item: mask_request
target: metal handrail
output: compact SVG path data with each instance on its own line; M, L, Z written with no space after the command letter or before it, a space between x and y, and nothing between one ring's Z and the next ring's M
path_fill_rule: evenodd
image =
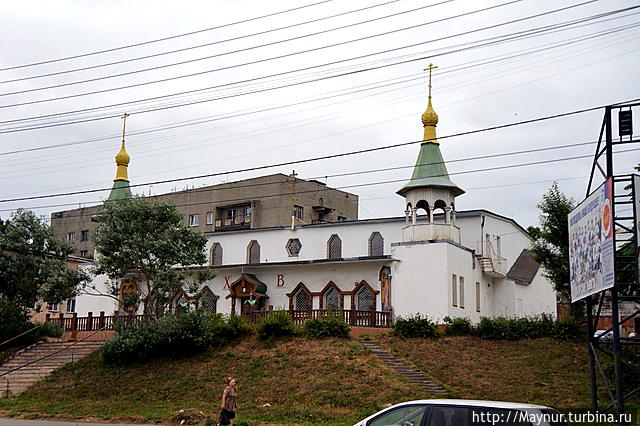
M47 358L57 354L68 349L73 346L104 330L106 326L100 329L69 345L63 348L46 355L38 359L27 362L27 363L0 374L0 378L1 377L33 364Z
M36 325L36 326L28 330L1 343L0 342L0 347L23 336L41 327L43 325L39 324L41 325Z

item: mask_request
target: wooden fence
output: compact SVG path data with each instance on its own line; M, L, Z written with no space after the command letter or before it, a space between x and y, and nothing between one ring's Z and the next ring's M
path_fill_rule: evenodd
M296 326L300 326L308 319L326 318L330 316L336 316L346 323L360 327L391 327L392 321L391 312L356 310L339 310L331 311L316 309L312 310L290 310L286 311L292 318ZM64 331L92 331L101 329L113 331L115 322L119 320L126 326L139 324L152 318L144 315L110 316L101 311L97 316L90 311L86 317L79 317L75 314L65 317L62 313L57 316L46 315L45 321L59 324ZM272 314L274 310L264 310L262 311L254 311L246 316L250 323L256 323Z
M353 326L366 327L391 327L392 323L392 316L390 312L363 310L336 310L330 311L326 310L314 309L312 310L288 310L286 311L292 318L296 326L301 326L307 319L320 319L334 316ZM248 318L250 322L256 323L260 320L272 314L273 310L265 311L253 311Z

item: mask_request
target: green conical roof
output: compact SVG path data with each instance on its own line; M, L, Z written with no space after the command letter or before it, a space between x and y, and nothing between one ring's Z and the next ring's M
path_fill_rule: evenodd
M108 199L110 201L128 198L131 198L132 195L129 184L130 185L129 181L120 179L115 179Z
M440 150L439 144L429 141L421 144L419 155L410 181L403 186L397 193L404 196L409 189L425 187L436 187L447 188L452 191L454 196L462 195L465 192L450 180L447 169Z

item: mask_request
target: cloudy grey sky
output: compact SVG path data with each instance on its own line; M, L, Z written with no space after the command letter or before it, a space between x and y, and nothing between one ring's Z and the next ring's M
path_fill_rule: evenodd
M437 132L441 136L640 97L638 65L640 8L509 41L500 38L528 30L560 24L640 4L632 1L542 0L396 0L335 0L266 18L127 49L27 67L7 68L92 52L200 30L318 2L313 0L267 2L255 0L174 2L170 1L51 2L27 1L0 3L0 109L0 199L110 187L115 171L113 157L119 148L120 114L129 111L127 147L132 159L128 173L133 183L232 171L249 167L418 140L423 136L420 116L426 105L426 81L422 70L431 61L439 67L433 77L434 106L440 117ZM468 192L457 199L457 209L485 208L514 218L525 226L537 223L536 204L555 178L563 191L579 200L584 196L591 158L491 171L466 173L475 169L592 154L594 144L479 160L464 160L472 157L597 140L602 115L600 111L440 141L453 180ZM136 193L158 193L278 172L290 174L293 168L303 178L317 178L360 195L360 218L396 216L403 213L403 199L395 194L414 164L420 146L414 145L344 158L139 188ZM14 208L32 208L41 215L103 200L107 192L0 203L0 217L7 217ZM619 173L640 161L638 151L616 155ZM429 56L425 59L312 82L307 81ZM18 129L89 118L95 121L24 131ZM282 30L278 28L368 7L376 7ZM93 111L34 120L22 119L89 108ZM391 171L333 177L340 173L396 167ZM6 152L70 143L62 147L11 154ZM514 23L507 22L576 5L566 10ZM206 46L139 60L132 59L202 45ZM124 63L79 70L117 61ZM167 95L208 88L179 96ZM284 72L278 77L255 79ZM144 102L125 103L165 96Z

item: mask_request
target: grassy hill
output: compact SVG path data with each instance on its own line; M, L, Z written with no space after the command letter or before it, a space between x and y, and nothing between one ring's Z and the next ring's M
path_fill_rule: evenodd
M388 404L414 399L432 397L386 367L354 341L293 339L267 345L254 338L247 338L235 346L180 360L160 360L141 365L114 367L104 365L98 354L94 354L53 374L45 381L12 400L0 400L0 414L51 416L73 418L87 417L117 421L163 421L179 410L193 408L209 413L217 412L224 378L229 375L237 376L239 383L239 421L254 424L264 423L285 424L351 424ZM385 337L376 339L399 357L405 357L451 391L453 397L523 401L553 405L564 408L587 407L588 399L585 352L582 345L546 339L500 342L484 341L470 337L443 338L435 340L401 340Z

